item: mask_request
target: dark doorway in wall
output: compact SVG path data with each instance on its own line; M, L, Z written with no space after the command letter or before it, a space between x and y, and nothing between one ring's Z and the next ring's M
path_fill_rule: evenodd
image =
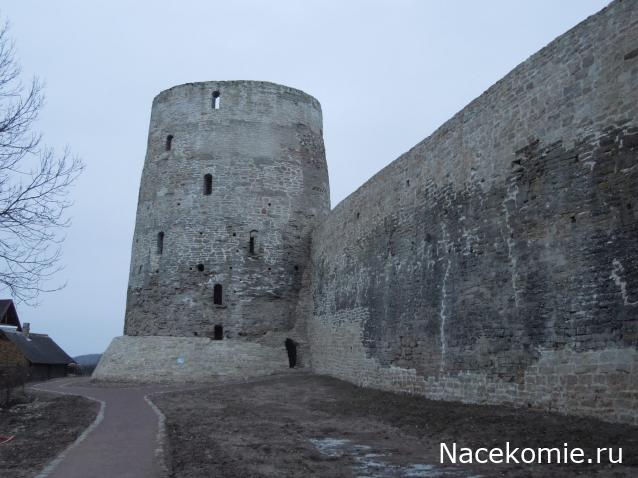
M165 146L166 151L170 151L172 148L172 144L174 136L173 135L169 135L166 137L166 141Z
M257 232L258 231L254 230L250 232L249 243L249 253L252 254L256 254L257 244Z
M212 193L212 175L210 174L205 174L204 177L204 195L211 195Z
M215 325L214 328L214 340L223 340L223 326L221 325Z
M163 254L164 238L164 232L162 231L158 233L157 238L157 254L159 255Z
M213 300L215 305L222 305L222 285L220 284L216 284L214 285L213 296Z
M285 342L285 346L287 353L289 361L289 368L295 368L297 361L297 344L294 340L290 338L286 338Z

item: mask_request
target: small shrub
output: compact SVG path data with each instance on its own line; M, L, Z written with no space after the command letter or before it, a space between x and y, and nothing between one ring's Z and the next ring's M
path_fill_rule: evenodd
M28 368L23 365L8 365L4 366L0 366L0 408L7 408L11 406L15 400L15 396L19 390L23 396L24 394L24 386L28 378Z

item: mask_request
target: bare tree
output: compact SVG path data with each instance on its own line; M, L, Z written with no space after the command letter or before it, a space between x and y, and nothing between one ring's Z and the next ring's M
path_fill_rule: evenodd
M43 145L41 134L35 130L35 122L42 107L44 99L41 82L35 77L27 86L21 81L20 66L15 57L14 43L9 36L8 22L0 27L0 291L7 290L15 300L33 302L41 292L60 289L61 285L47 286L52 275L59 271L62 237L59 232L70 223L65 212L71 204L68 198L69 189L83 169L83 163L66 150L60 155Z

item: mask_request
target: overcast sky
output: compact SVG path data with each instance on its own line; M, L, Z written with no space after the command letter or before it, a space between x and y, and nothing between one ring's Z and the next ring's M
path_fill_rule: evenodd
M48 333L71 355L102 352L113 337L122 334L130 254L140 176L143 164L152 98L162 90L181 83L210 80L256 80L271 81L298 88L316 97L322 103L326 149L333 207L380 169L425 137L527 57L608 3L600 0L458 1L443 0L331 1L122 1L95 2L86 0L42 1L21 0L0 3L0 14L11 21L11 30L26 79L35 74L46 82L47 102L39 123L47 144L59 148L67 145L85 161L87 168L73 191L72 226L68 229L63 261L66 267L56 279L69 282L62 291L41 296L39 307L17 306L21 320L31 322L33 331Z

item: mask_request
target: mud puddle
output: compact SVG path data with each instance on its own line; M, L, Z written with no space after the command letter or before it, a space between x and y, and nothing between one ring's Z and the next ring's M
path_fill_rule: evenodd
M443 467L430 464L414 463L403 465L392 464L385 460L386 454L376 452L368 445L357 444L348 439L328 438L315 438L309 440L321 454L332 457L350 457L354 461L353 470L358 478L480 478L480 475L473 475L462 470Z

